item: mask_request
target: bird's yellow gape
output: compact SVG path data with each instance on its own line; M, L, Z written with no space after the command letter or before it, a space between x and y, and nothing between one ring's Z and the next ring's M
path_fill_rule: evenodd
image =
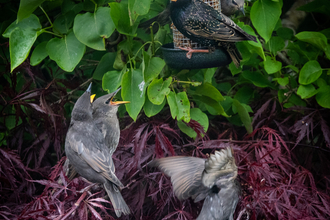
M97 94L94 94L90 96L90 102L93 103L94 99L96 95Z

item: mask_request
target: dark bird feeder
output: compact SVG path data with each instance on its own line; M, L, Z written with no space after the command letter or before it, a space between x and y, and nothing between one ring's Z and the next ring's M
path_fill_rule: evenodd
M193 53L191 59L187 58L187 52L178 48L182 47L186 48L189 47L193 49L208 49L195 42L193 42L188 38L178 31L176 27L172 23L171 27L173 31L173 43L167 44L161 47L163 53L164 59L168 66L172 68L179 69L195 69L210 68L215 67L224 66L230 63L231 59L226 50L222 48L217 48L213 51L209 53ZM218 0L202 0L217 10L221 10L220 1Z

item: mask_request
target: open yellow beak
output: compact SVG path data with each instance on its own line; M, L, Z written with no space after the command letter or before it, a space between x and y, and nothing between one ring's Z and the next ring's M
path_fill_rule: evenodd
M90 96L90 102L93 103L94 99L96 95L97 94L94 94Z
M130 101L114 101L114 103L111 99L110 104L113 105L117 105L130 103Z
M114 97L115 96L113 96L110 101L110 105L117 105L130 103L130 101L112 101Z

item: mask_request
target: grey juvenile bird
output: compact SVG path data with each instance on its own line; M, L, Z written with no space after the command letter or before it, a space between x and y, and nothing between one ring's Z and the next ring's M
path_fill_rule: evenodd
M241 11L245 16L244 7L244 0L220 0L220 4L221 12L222 13L227 16L230 16L234 14L238 11ZM139 24L139 27L144 28L148 28L156 21L162 26L173 23L172 22L170 16L170 4L168 4L166 8L156 16L155 17L143 22ZM154 33L158 31L158 26L157 26L153 28L154 32Z
M92 105L93 107L93 118L94 122L99 129L102 133L105 139L105 142L109 150L109 154L110 152L111 156L116 149L119 142L120 134L120 130L119 123L117 115L118 107L122 104L129 103L129 101L113 101L114 96L116 95L121 88L120 88L114 92L100 97L94 101Z
M248 34L233 22L231 19L200 0L171 0L170 9L171 18L176 28L186 37L193 41L205 46L211 47L217 47L221 46L225 48L236 66L239 67L241 58L241 56L235 45L235 42L249 40L257 42L256 37ZM190 48L188 54L194 52L199 52Z
M154 160L150 165L158 168L167 175L171 177L174 193L180 200L189 198L190 196L196 202L200 201L205 198L202 209L197 219L200 220L224 220L228 219L232 220L240 194L240 188L236 179L237 175L237 168L231 147L227 146L226 148L216 152L207 159L192 157L177 156L158 159Z
M126 215L131 212L121 195L120 190L123 186L123 185L114 173L114 167L111 155L107 146L106 145L104 136L98 128L93 120L93 108L90 100L91 90L91 84L84 94L78 99L73 108L71 116L72 116L70 126L66 137L65 146L65 150L69 163L78 174L93 183L102 183L111 201L117 216L120 217L122 213Z

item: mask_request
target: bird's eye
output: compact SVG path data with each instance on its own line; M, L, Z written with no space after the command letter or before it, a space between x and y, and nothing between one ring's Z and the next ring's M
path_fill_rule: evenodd
M238 5L236 1L234 0L232 0L232 2L234 5Z

